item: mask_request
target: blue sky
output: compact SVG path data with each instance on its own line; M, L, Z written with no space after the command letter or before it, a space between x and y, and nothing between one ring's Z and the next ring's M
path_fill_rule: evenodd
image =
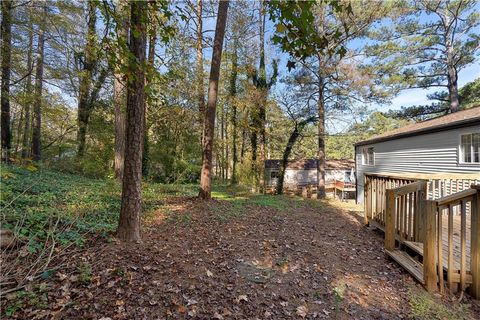
M430 88L428 89L408 89L404 90L396 97L392 101L392 105L383 106L379 106L378 109L383 111L390 109L398 109L402 106L407 106L427 104L431 102L427 98L427 94L429 94L439 90L439 88ZM470 65L464 69L459 72L459 77L458 84L460 88L467 83L472 81L480 77L480 67L478 59L474 64Z
M397 96L393 97L389 104L377 105L372 105L371 108L382 111L386 111L390 109L399 109L403 106L407 107L415 105L429 104L433 101L428 100L427 95L431 94L437 91L446 91L446 88L433 87L435 88L421 89L406 89L400 92ZM459 72L458 84L459 88L472 81L480 77L480 62L477 54L477 60ZM274 54L271 58L280 58L280 72L286 75L288 71L282 70L288 60L288 54L281 52L278 48L276 51L270 43L270 53ZM371 43L371 41L364 39L358 39L353 41L347 46L352 49L360 49L364 46L366 41ZM272 36L274 27L271 21L267 21L267 32L268 38ZM435 19L432 15L422 14L421 17L424 22ZM475 3L474 10L480 11L480 1ZM480 28L478 27L470 32L480 34ZM276 90L282 90L281 86L277 86ZM389 22L384 22L381 23L388 26Z

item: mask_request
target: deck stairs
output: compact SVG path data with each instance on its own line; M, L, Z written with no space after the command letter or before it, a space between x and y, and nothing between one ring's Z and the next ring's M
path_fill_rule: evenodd
M424 284L423 265L420 260L423 258L423 248L421 248L421 252L414 250L419 248L416 245L415 248L408 247L413 250L405 250L399 249L391 250L386 250L386 254L400 265L406 270L419 282ZM408 245L405 243L406 247Z
M423 284L424 284L423 266L422 262L423 258L423 243L410 241L404 241L402 247L391 251L386 249L386 254L406 270L418 281ZM454 270L452 276L452 280L458 282L460 277L459 270ZM472 275L469 273L467 273L466 278L466 283L471 285L472 281ZM448 269L445 263L443 269L446 276Z

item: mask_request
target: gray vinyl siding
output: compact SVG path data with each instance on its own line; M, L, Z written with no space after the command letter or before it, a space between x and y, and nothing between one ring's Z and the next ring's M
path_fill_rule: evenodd
M439 173L443 172L454 173L480 173L480 165L476 164L465 164L459 163L459 155L460 135L475 132L480 132L480 124L463 128L459 128L437 132L424 134L365 145L356 146L355 150L357 179L357 198L359 203L363 203L363 194L364 172L397 172L420 173ZM362 149L369 147L374 147L374 166L363 165L362 158Z

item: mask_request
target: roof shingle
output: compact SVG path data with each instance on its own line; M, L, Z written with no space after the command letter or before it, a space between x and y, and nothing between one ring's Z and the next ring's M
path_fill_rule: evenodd
M473 123L473 124L480 123L480 106L471 108L421 122L412 124L390 131L377 135L357 143L354 145L362 145L395 139L411 135L427 133L433 131L444 129L461 125Z
M288 162L287 167L289 169L305 170L309 170L316 169L318 161L317 159L302 159L298 160L292 160ZM340 159L338 160L326 160L326 170L349 170L355 167L355 161L351 159ZM279 169L281 165L282 160L276 159L269 159L265 161L265 169Z

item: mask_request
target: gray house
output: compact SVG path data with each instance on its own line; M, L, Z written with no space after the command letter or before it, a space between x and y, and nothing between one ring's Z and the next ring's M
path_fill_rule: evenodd
M480 179L480 106L399 128L357 143L355 147L355 160L357 179L357 202L363 202L364 190L364 179L365 173L370 173L423 174L437 174L441 173L462 174L477 174Z

